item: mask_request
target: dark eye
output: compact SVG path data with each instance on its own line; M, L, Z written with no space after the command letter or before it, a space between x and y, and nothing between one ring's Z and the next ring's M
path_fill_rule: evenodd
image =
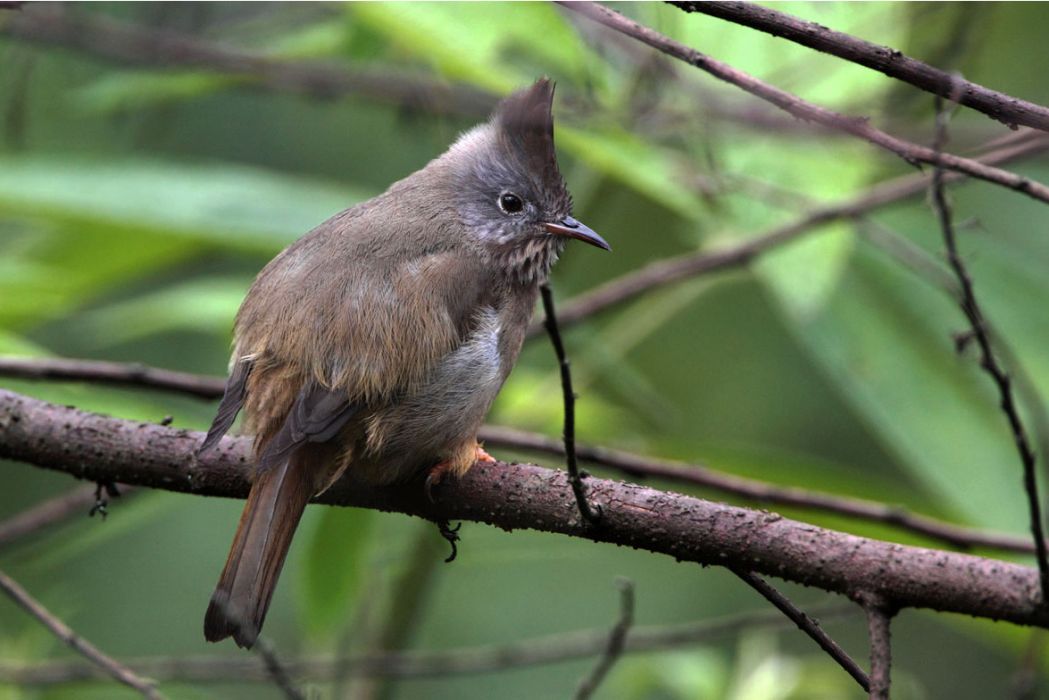
M509 214L515 214L522 211L524 204L520 197L510 192L504 192L499 196L498 205L503 212Z

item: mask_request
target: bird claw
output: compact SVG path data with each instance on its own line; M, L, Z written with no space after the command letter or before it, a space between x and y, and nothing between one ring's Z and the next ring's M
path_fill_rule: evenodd
M427 499L432 504L437 503L433 494L433 490L435 486L439 485L442 479L443 475L447 468L442 464L437 465L431 469L426 478L424 484L424 488Z
M461 539L458 533L463 523L458 523L453 529L447 521L443 520L437 523L440 535L450 544L451 552L444 562L449 563L455 560L457 556L457 542Z

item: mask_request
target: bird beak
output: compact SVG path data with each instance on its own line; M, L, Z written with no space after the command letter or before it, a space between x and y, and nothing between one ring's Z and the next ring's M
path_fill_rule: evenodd
M566 216L559 222L542 224L546 231L553 234L566 236L577 239L605 250L611 250L610 245L598 234L580 222L570 216Z

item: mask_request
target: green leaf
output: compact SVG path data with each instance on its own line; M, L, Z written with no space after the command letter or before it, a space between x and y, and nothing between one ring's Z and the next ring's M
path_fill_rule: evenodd
M134 159L97 160L40 156L20 157L0 155L0 216L29 218L73 226L87 225L144 236L172 236L271 252L339 211L365 199L368 195L350 188L243 166Z
M13 329L27 326L68 313L105 291L147 276L160 268L180 263L193 251L192 243L188 240L163 236L145 236L119 225L107 226L83 219L79 225L46 221L43 226L22 225L15 234L0 242L0 297L5 301L0 306L0 324Z
M561 124L557 130L558 144L571 154L597 171L627 185L688 221L700 221L704 206L695 193L684 184L688 170L680 155L651 143L647 143L624 131L613 129L580 129Z
M236 312L250 285L250 280L245 278L204 278L165 288L157 292L99 308L83 315L74 322L80 328L82 337L96 347L124 343L155 334L184 330L212 333L226 333L232 327Z
M300 601L304 614L305 625L310 634L324 636L335 632L345 621L354 601L361 579L361 572L367 565L370 536L374 528L374 513L370 510L354 508L329 507L324 510L309 542L303 574Z
M363 23L403 52L430 62L439 72L452 79L469 81L494 91L504 93L530 82L543 73L581 81L584 49L578 37L552 4L542 3L360 3L346 6L354 20ZM469 27L469 40L464 38L463 27Z
M862 247L864 255L858 255L841 281L841 288L817 314L804 319L792 315L799 340L818 359L840 390L921 483L940 496L945 505L974 523L999 529L1023 530L1027 519L1020 484L1020 466L991 385L972 359L956 356L950 337L951 331L963 325L952 303Z

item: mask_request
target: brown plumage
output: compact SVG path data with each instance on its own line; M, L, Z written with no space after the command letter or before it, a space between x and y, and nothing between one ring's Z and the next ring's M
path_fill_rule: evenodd
M568 236L608 248L601 238L571 217L571 201L556 165L551 112L553 85L544 79L502 101L491 121L465 134L444 154L373 199L334 216L283 251L260 272L237 315L230 376L225 395L202 451L217 443L243 408L246 430L255 436L256 467L253 484L226 564L205 617L205 637L214 642L231 635L238 645L250 647L257 639L296 526L308 501L349 469L367 482L392 485L436 468L458 476L468 470L477 455L476 432L518 356L539 289Z

